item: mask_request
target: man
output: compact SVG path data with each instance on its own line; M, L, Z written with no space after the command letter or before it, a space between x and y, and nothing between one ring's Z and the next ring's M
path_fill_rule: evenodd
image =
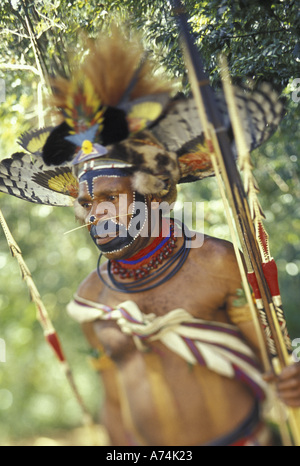
M170 86L152 77L148 63L132 45L123 45L122 39L117 35L106 42L94 43L80 71L81 80L75 85L59 79L55 84L55 104L62 112L65 121L52 132L44 147L43 156L46 163L61 163L62 146L65 159L72 160L79 183L78 202L82 209L78 215L88 226L93 240L101 252L98 267L80 286L74 300L68 307L69 313L80 322L91 345L100 351L101 375L105 390L102 420L108 431L112 445L269 445L271 440L261 420L260 402L265 398L266 385L260 374L260 351L248 305L236 307L237 292L241 287L241 278L232 244L218 239L187 232L185 228L159 218L160 205L171 206L176 198L176 183L211 175L212 171L193 101L179 98L169 102ZM295 365L282 372L277 381L278 394L289 405L300 406L300 365ZM282 111L277 105L277 115L265 116L268 127L278 124ZM83 116L77 111L78 101L90 104L80 106ZM255 111L255 121L259 120L259 112ZM109 260L102 264L102 255Z
M247 307L236 307L237 292L242 284L232 245L227 242L206 236L201 247L190 248L188 258L170 279L164 280L175 268L177 264L172 264L165 270L160 278L154 280L155 288L131 293L129 302L125 284L138 285L139 280L135 278L116 278L112 283L107 267L115 261L129 261L151 246L157 237L139 235L128 247L109 250L108 246L117 236L110 237L95 233L96 242L100 248L106 246L106 256L110 260L102 265L100 271L94 271L79 287L75 301L69 305L69 312L81 322L86 336L93 347L99 349L110 358L111 364L101 372L105 390L105 399L103 409L103 422L108 431L113 445L240 445L270 444L270 439L260 420L258 401L264 384L258 384L256 395L243 381L218 373L218 360L209 368L199 363L189 364L184 353L167 342L167 333L176 330L176 321L165 321L147 336L143 331L140 335L137 321L147 324L147 317L154 314L156 319L167 317L181 307L187 314L180 317L179 322L190 322L191 326L202 323L207 326L206 332L211 332L209 342L224 345L229 332L241 331L241 339L235 349L243 353L244 340L259 354L259 350L251 317ZM88 190L85 182L80 183L78 200L85 210L87 224L91 217L98 225L111 216L109 209L103 209L113 193L114 199L109 201L115 206L119 223L128 228L129 220L122 210L119 218L120 195L128 195L128 207L133 195L130 177L110 178L105 176L95 180L93 196ZM283 400L292 405L299 405L299 384L293 393L293 385L299 378L299 370L296 366L282 373L278 387L279 393ZM187 241L180 234L177 239L178 243L168 259ZM165 265L163 261L149 272L148 279ZM128 319L135 319L136 325L126 326ZM143 319L138 319L132 309L143 314ZM221 329L217 337L213 336L214 327ZM164 328L166 334L157 335ZM199 334L205 350L205 341ZM252 376L257 377L255 367ZM226 338L222 341L222 330Z
M261 374L260 351L248 305L236 306L241 279L232 245L225 241L188 231L185 226L161 217L159 207L171 206L176 198L176 185L181 182L194 181L213 174L208 153L192 99L178 98L170 101L171 87L152 77L148 63L133 46L116 37L103 44L91 44L89 54L73 80L58 79L54 82L55 106L59 108L63 122L52 131L43 149L44 162L50 165L72 163L79 185L76 213L78 217L88 226L91 236L101 253L97 269L80 285L73 301L68 307L69 313L80 322L91 346L100 352L99 367L105 390L102 415L112 445L159 445L163 446L222 445L270 445L269 434L261 420L261 405L268 387ZM280 398L289 406L300 406L300 365L293 365L282 372L275 381ZM267 121L267 136L272 125L277 126L281 111L276 106L278 113ZM251 132L249 147L256 147L255 133ZM253 120L243 124L253 131ZM259 129L259 142L267 138ZM259 127L259 111L255 112L255 121ZM244 95L238 95L241 102L247 106Z
M83 323L83 328L92 346L98 348L100 344L113 362L111 367L102 372L106 395L103 420L109 432L113 445L125 445L129 442L145 445L199 445L211 442L232 432L247 419L257 428L258 418L251 419L255 404L255 397L247 387L231 378L218 375L206 367L198 364L192 365L165 345L151 333L148 339L141 338L144 347L141 352L134 341L131 333L123 332L119 321L123 315L103 320ZM153 313L158 317L168 316L173 311L181 307L190 316L210 323L231 324L230 314L234 309L234 301L241 282L233 249L228 243L205 236L202 247L190 249L188 259L170 280L162 281L176 266L172 264L163 274L155 288L145 291L132 293L128 302L128 295L114 283L114 290L104 285L95 270L79 287L75 304L68 306L71 313L77 310L76 316L81 320L85 320L84 306L96 307L103 304L114 309L131 308L131 300L146 317ZM91 213L99 222L108 216L96 210L106 198L107 192L115 192L118 213L118 196L125 193L132 197L130 177L111 182L110 178L104 178L94 184L94 196L90 196L84 184L80 184L79 201L87 211L87 222ZM109 261L129 259L153 243L156 238L139 236L127 249L108 253ZM239 326L246 339L255 343L252 323L242 321ZM101 275L108 285L112 285L106 264L101 265ZM122 287L124 283L139 283L134 278L118 279ZM109 244L112 239L98 238L96 243L100 246ZM179 236L176 247L171 256L181 247L185 239ZM123 409L128 409L131 419L121 417ZM164 261L147 276L163 267ZM119 219L125 225L128 221ZM168 323L163 323L168 330Z

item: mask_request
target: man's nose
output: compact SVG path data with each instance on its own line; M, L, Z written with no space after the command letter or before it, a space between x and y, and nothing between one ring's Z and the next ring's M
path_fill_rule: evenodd
M99 221L103 218L109 218L115 216L115 211L114 206L111 204L113 203L105 202L94 204L91 211L90 212L90 221L92 222Z

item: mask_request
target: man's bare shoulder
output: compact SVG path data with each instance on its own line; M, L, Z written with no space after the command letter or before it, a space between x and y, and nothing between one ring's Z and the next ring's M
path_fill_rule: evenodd
M81 282L77 290L77 295L81 297L82 298L87 299L93 301L97 301L97 299L102 288L102 283L99 278L97 271L98 270L94 270Z
M229 273L234 272L237 270L237 263L236 256L233 245L230 241L225 240L217 238L207 235L203 235L202 240L202 245L196 248L192 248L192 257L194 261L201 264L205 263L208 267L216 272L220 272L223 273L226 269Z

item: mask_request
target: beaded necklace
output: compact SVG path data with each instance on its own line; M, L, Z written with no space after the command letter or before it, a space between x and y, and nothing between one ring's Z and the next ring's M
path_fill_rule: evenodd
M163 237L161 232L159 236L148 246L132 257L128 260L111 260L110 262L112 275L119 275L120 279L131 278L137 280L149 275L150 271L157 268L163 261L163 260L168 258L176 246L176 239L174 236L174 225L170 224L170 233L167 237Z
M115 261L108 260L107 267L107 271L112 285L104 279L101 273L100 264L103 254L100 254L97 266L97 272L100 279L106 286L114 291L129 293L136 293L150 290L164 283L174 276L180 269L186 260L190 250L189 243L191 239L191 236L186 234L187 228L183 225L182 231L184 240L182 246L172 255L165 253L165 257L159 257L158 264L152 265L151 269L152 273L149 275L150 271L141 275L134 280L134 282L124 282L122 283L116 280L112 271L113 263ZM172 229L170 227L170 234L167 238L168 240L175 239L174 234L174 225ZM165 276L158 280L166 270L170 270ZM163 264L158 270L152 270L157 268L159 264ZM156 280L157 280L155 283L151 283ZM175 264L174 268L171 267ZM161 250L160 254L163 254ZM172 250L176 247L175 245Z

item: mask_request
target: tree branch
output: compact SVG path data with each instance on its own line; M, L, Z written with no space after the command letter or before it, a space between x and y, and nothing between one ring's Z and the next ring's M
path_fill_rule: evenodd
M291 32L293 28L288 29L284 28L278 28L280 29L268 30L262 30L245 34L241 35L229 35L223 38L226 39L226 38L229 39L238 38L238 39L251 36L262 35L271 34L273 33L285 31L286 32Z
M4 69L19 70L31 71L32 72L36 75L40 77L40 72L34 67L30 65L12 64L0 63L0 69Z

